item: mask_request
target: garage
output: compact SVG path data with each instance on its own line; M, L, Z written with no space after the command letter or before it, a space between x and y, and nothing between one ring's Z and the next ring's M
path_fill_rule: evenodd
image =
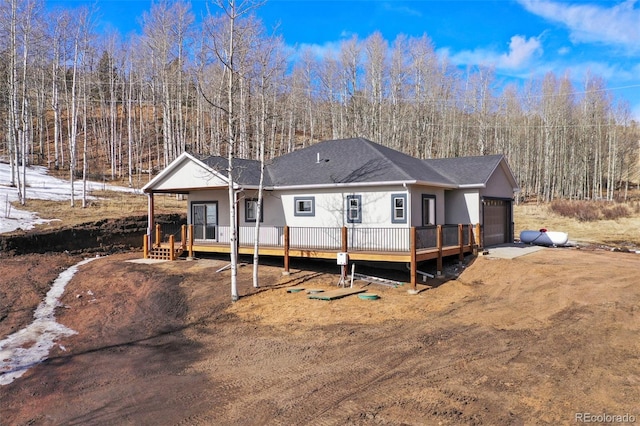
M512 217L512 199L488 198L483 198L483 233L482 238L483 246L487 247L501 244L513 242Z

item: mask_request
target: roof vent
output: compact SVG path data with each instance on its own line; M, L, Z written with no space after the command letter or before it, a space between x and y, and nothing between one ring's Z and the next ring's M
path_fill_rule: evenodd
M321 159L320 154L318 151L317 156L316 164L320 164L322 162L327 162L330 160L328 159Z

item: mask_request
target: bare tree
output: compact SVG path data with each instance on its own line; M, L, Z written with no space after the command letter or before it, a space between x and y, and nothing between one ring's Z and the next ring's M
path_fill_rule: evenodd
M277 75L285 66L283 57L279 54L282 49L283 42L280 38L272 37L267 38L261 38L261 45L258 45L256 50L258 54L257 61L259 81L260 116L258 138L258 154L260 165L260 174L258 194L258 198L256 204L256 221L254 237L253 272L253 285L256 289L259 285L259 261L260 229L260 219L262 215L265 158L266 132L268 121L273 118L269 112L268 100L270 99L268 92L273 90L274 79Z
M231 299L235 302L239 297L237 286L238 237L237 212L237 192L235 178L237 172L234 165L237 147L237 128L239 119L243 113L238 113L235 108L238 101L238 82L246 71L239 66L236 60L238 50L246 49L253 27L242 21L242 17L247 15L260 4L250 1L243 1L239 3L234 0L218 0L216 4L222 12L221 16L207 20L207 31L211 45L209 50L222 66L224 70L225 79L226 105L216 105L210 100L211 105L225 112L226 118L227 170L229 199L230 245Z
M72 40L71 76L70 99L68 106L68 113L70 122L69 135L69 155L70 203L71 207L75 207L75 191L74 184L77 162L77 149L78 121L80 113L80 109L79 92L81 88L79 81L79 70L83 67L88 51L89 11L85 9L79 11L75 21L75 29Z

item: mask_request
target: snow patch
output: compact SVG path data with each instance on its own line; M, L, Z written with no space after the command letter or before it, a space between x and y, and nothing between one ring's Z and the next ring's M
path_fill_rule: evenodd
M11 171L10 165L0 161L0 234L20 229L27 230L32 229L35 225L50 222L50 220L40 219L37 213L14 208L10 203L18 200L18 191L16 187L11 186ZM25 169L26 191L27 199L53 200L58 201L71 200L71 186L69 182L49 175L46 167L40 166L30 166ZM97 182L87 181L87 191L100 190L135 192L133 189ZM74 195L80 199L82 195L82 181L74 181ZM21 167L19 171L22 180L22 172Z
M64 292L65 287L81 266L95 259L94 257L82 261L62 272L53 283L51 288L34 313L34 321L26 327L0 341L0 385L7 385L23 375L28 369L40 363L47 358L50 351L56 344L54 340L78 333L55 321L55 308L60 306L59 299ZM64 347L60 345L61 350L66 351Z

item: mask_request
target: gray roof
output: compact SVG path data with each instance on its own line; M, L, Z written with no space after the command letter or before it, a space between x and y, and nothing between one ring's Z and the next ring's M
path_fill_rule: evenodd
M496 155L422 160L362 138L343 139L323 141L274 159L265 166L265 174L264 185L268 187L279 186L317 185L398 182L417 182L430 185L454 188L463 185L484 185L496 169L504 159L504 155ZM260 161L235 158L234 163L234 179L239 185L259 186ZM217 155L200 160L226 177L228 168L228 159Z
M504 158L504 155L488 155L486 156L460 157L452 158L433 159L423 160L424 164L436 170L441 174L445 176L451 181L458 185L470 185L485 184Z
M242 185L257 186L259 185L260 175L260 162L256 160L233 158L234 180L235 182ZM228 176L228 159L225 157L217 156L213 156L202 159L203 162L214 170L226 177ZM271 182L267 170L265 170L264 179L264 186L271 186Z
M345 139L324 141L274 159L272 164L268 168L272 183L279 186L296 185L331 184L420 181L440 185L453 185L452 181L434 169L426 166L421 160L362 138Z

